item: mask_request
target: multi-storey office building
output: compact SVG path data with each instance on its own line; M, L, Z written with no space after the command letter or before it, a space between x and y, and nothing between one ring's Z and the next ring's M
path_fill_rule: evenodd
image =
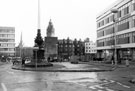
M135 26L135 0L118 0L99 15L97 17L97 51L99 55L99 57L104 57L104 55L103 54L107 52L107 53L112 55L114 52L114 48L116 48L117 52L117 59L119 59L123 58L128 55L128 57L132 59L133 60L135 60ZM118 12L116 13L111 13L112 9L117 9ZM114 46L115 45L117 46Z
M92 41L85 41L85 55L86 61L88 61L93 60L93 59L96 55L97 52L96 47L96 43L95 43Z
M0 27L0 56L14 56L15 54L15 28L13 27Z

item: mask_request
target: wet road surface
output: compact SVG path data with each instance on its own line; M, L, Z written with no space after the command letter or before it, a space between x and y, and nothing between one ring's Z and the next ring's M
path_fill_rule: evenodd
M132 89L130 85L126 85L118 81L111 79L107 79L112 76L111 75L109 76L108 72L107 71L104 76L104 71L99 73L93 72L72 72L41 72L27 71L15 70L11 69L11 64L7 64L5 65L0 66L0 91L135 91L135 90ZM71 67L71 65L68 66ZM76 67L75 64L74 67ZM106 74L107 74L108 74L107 77Z

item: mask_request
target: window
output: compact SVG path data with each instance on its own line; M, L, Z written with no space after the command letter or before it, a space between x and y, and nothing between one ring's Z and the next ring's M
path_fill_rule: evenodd
M8 34L7 37L12 38L14 38L16 36L12 34Z
M110 22L114 20L114 15L115 14L111 15L110 20Z
M111 26L109 26L105 31L105 33L106 35L114 33L114 29L113 25Z
M135 3L133 3L132 7L133 5L133 11L135 11Z
M129 6L128 5L125 9L124 7L124 15L125 15L129 13Z
M121 16L121 11L118 11L118 18L122 17Z
M106 21L106 23L109 23L109 18L107 18Z
M104 25L104 19L102 22L102 25Z
M135 43L135 32L132 33L133 37L132 39L134 40L131 42Z
M132 27L135 27L135 16L133 16L132 19Z
M14 44L7 44L8 47L14 47Z
M121 21L118 26L118 31L123 31L121 30L129 29L129 20L127 19L122 21Z
M14 49L13 48L9 48L9 51L14 51Z
M98 27L100 27L100 21L98 24Z
M101 37L104 36L104 31L100 31L97 33L97 37Z

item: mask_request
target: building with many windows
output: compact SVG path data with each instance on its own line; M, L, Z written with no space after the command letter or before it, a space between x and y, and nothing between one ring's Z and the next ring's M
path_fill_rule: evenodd
M80 40L75 39L73 40L72 40L68 38L66 39L58 40L58 56L64 59L68 59L72 57L71 56L75 58L77 57L78 58L82 58L83 60L84 52L84 48L85 50L84 43L84 42Z
M14 56L15 54L15 28L13 27L0 27L0 56Z
M73 41L68 38L66 39L58 40L58 55L60 58L67 59L73 55L74 54L74 50Z
M118 0L115 2L109 7L97 16L96 20L97 24L97 47L98 57L102 57L101 58L109 56L114 54L114 53L115 47L117 52L117 57L118 61L119 61L125 57L127 57L133 60L135 60L135 26L135 0ZM111 11L113 10L116 9L117 11L118 12L114 13Z
M86 59L84 60L88 61L93 60L95 57L97 52L96 47L96 43L95 43L92 41L85 41L85 57Z
M80 38L79 40L75 39L74 39L73 43L74 47L74 56L75 58L73 59L79 59L80 61L84 61L85 47L85 45L84 40L83 42Z
M85 53L95 54L97 52L96 47L96 43L92 42L94 41L88 41L90 42L85 42Z

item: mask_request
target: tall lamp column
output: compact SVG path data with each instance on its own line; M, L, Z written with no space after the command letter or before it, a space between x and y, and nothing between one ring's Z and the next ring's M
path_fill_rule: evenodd
M118 10L116 9L112 9L111 11L114 15L114 20L113 18L114 26L114 43L115 41L114 46L114 55L115 65L117 65L117 54L116 41L116 31L117 33L116 28L116 16L115 16L118 12Z

